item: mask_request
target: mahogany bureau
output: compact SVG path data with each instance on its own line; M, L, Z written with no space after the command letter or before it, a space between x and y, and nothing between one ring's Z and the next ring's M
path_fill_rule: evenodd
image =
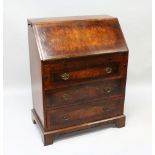
M128 57L128 48L122 32L117 18L109 16L82 16L80 17L75 17L36 19L28 19L28 26L29 47L30 59L30 66L32 89L33 104L32 115L33 122L38 124L43 138L44 145L52 144L54 137L67 133L106 124L112 123L119 127L125 126L125 115L123 115L125 94L126 81Z

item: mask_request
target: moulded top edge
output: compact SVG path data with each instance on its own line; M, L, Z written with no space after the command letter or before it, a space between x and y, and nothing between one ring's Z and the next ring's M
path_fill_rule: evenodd
M56 22L70 21L83 20L95 20L93 19L97 20L98 18L98 20L115 18L116 17L113 17L109 15L88 15L84 16L72 16L60 17L56 17L40 18L31 18L27 19L28 24L32 24L32 25L37 24L41 24L45 23L44 24Z

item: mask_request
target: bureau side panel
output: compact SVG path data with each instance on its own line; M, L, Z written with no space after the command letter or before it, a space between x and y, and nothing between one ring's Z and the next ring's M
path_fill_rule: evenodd
M28 29L29 46L30 65L31 80L32 94L33 102L33 106L35 110L35 111L39 118L43 126L44 126L44 117L43 102L43 98L42 81L42 76L41 65L41 61L40 59L38 50L35 38L33 30L33 29L29 24Z
M126 85L127 75L128 61L128 56L129 52L127 52L129 51L125 52L123 57L122 58L122 62L126 62L124 63L123 64L122 68L123 76L122 74L124 81L123 79L122 87L123 93L122 91L123 102L125 99Z

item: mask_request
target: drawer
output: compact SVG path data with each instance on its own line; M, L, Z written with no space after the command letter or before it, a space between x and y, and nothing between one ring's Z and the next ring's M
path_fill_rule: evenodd
M71 106L67 108L56 110L52 110L47 112L47 126L48 130L58 129L72 126L77 125L81 125L79 124L90 122L97 121L108 118L114 117L123 114L123 99L119 98L111 100L109 99L100 99L95 101L94 103L88 104L83 105Z
M117 77L122 77L126 75L127 57L127 53L123 53L119 54L117 52L117 56L116 54L109 54L102 56L98 56L87 58L85 58L70 60L67 59L62 61L49 62L45 64L44 69L44 88L45 90L61 88L79 84L86 83L91 81L95 81L101 79L113 79Z
M104 98L109 97L118 96L122 95L123 89L125 87L122 87L123 81L123 79L115 79L113 80L102 80L88 84L83 84L76 86L74 86L57 90L55 91L47 91L45 94L45 100L46 106L47 108L51 108L53 109L68 106L74 104L83 104L91 102L101 97Z

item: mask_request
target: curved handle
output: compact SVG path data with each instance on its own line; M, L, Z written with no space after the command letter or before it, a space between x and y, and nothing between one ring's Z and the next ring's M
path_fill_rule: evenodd
M103 107L102 109L103 113L107 113L111 111L109 110L111 109Z
M62 75L60 76L62 80L66 80L65 81L69 79L69 74L67 73L62 73L64 74L60 74Z
M62 97L63 100L67 101L72 99L70 95L66 94L63 94Z
M112 68L110 67L106 67L105 70L107 74L110 74L112 72Z
M107 93L111 93L112 89L110 88L106 88L103 90Z
M64 114L63 119L66 121L70 120L69 119L66 114L65 116Z

